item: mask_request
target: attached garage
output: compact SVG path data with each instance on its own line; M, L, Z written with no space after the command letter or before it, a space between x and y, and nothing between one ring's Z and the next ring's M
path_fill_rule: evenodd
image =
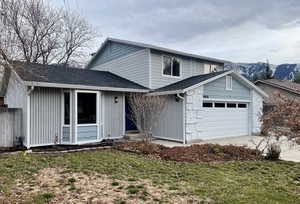
M243 136L255 134L260 131L260 125L259 116L262 110L263 100L263 96L267 96L264 92L240 75L231 71L221 72L195 76L156 90L155 95L175 95L175 97L168 97L172 100L177 99L177 103L180 104L177 111L182 112L183 119L174 117L170 119L166 127L166 123L159 123L158 129L165 129L164 136L160 135L158 137L171 140L178 141L185 143L197 142L203 140ZM174 127L183 127L177 131L182 132L179 137L178 133L174 138L174 133L168 134L168 130L174 130ZM174 100L168 102L174 104ZM184 125L179 126L180 123Z
M232 137L237 136L248 135L249 131L249 103L228 102L222 101L203 101L203 108L201 112L202 117L205 118L204 125L200 127L199 131L201 132L201 139L213 139L227 137Z

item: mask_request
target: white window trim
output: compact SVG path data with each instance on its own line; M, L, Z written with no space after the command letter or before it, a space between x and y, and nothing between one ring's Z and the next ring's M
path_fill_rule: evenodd
M101 140L100 133L100 125L103 125L101 124L100 123L100 118L102 114L102 108L100 113L100 102L102 97L99 96L101 96L101 92L97 91L76 90L75 91L75 130L75 144L82 144L87 143L98 142ZM92 124L78 124L78 93L95 93L96 95L96 123ZM78 142L78 127L84 127L87 126L96 126L97 128L97 140L91 141L84 141Z
M227 75L226 78L226 90L227 90L231 91L232 89L233 84L232 81L233 83L232 76L228 75Z
M71 90L62 90L61 97L61 119L62 117L61 134L60 143L63 144L70 144L72 141L72 130L73 132L72 125L72 119L73 115L72 110L72 95ZM65 119L64 114L65 109L64 102L65 102L64 97L64 93L69 93L70 109L70 124L64 124ZM63 136L63 128L66 127L70 128L70 130L69 141L67 142L62 140Z
M161 62L162 66L161 73L163 77L173 78L177 78L177 79L182 77L182 60L176 57L174 57L167 55L162 55L161 58ZM180 71L179 69L180 74L179 74L180 76L167 75L163 73L164 69L164 57L168 57L172 59L172 58L176 58L179 62L180 66L179 67ZM171 71L172 74L172 69ZM170 67L172 68L172 66Z

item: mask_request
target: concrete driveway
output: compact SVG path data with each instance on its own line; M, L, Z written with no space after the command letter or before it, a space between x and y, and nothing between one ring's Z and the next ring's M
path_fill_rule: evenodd
M196 144L203 144L208 143L224 145L229 145L229 144L241 146L246 146L250 148L255 148L256 144L258 144L263 138L264 137L254 136L243 136L241 137L225 138L219 139L207 140L197 143L193 143ZM294 145L291 143L283 139L280 143L281 149L282 150L281 157L282 160L298 162L300 162L300 146L298 145ZM187 144L185 145L180 143L162 140L154 140L153 143L161 144L165 146L171 147L178 146L185 146L190 145L192 144Z

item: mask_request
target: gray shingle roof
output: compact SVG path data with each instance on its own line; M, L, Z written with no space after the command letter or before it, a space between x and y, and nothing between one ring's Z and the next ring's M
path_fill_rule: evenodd
M118 39L114 38L107 38L102 44L98 50L89 62L86 67L90 67L88 66L94 61L97 56L97 52L98 54L105 46L109 41L119 43L131 45L143 48L155 50L168 53L174 54L182 56L189 57L193 58L207 61L211 62L222 63L222 64L227 63L231 63L230 61L226 60L209 57L189 53L175 50L158 46L144 43L131 41L127 40Z
M212 78L229 71L223 71L219 72L215 72L207 74L199 75L191 77L188 78L174 83L161 88L156 89L152 92L163 92L174 91L183 90L189 87L205 81L211 78Z
M298 94L300 94L300 84L292 82L285 80L269 79L267 80L260 80L255 82L255 84L262 83L268 84L268 85L283 89L284 89L294 92Z
M103 87L120 88L135 89L147 89L147 88L121 77L106 71L98 71L83 69L75 68L71 68L55 65L47 65L31 63L15 62L14 64L16 71L21 78L25 81L41 82L61 84L76 85L90 86Z

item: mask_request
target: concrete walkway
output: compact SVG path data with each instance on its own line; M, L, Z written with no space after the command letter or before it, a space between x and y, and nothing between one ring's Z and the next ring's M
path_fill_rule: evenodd
M256 144L258 144L263 138L264 137L254 136L243 136L241 137L226 138L220 139L207 140L197 143L193 143L196 144L203 144L208 143L224 145L229 145L229 144L241 146L246 146L250 148L255 148ZM300 162L300 145L294 145L291 143L283 139L283 140L280 141L281 151L282 149L281 158L282 160L298 162ZM170 141L162 140L154 140L153 143L160 144L170 147L179 146L187 146L192 144L188 144L184 145L185 144Z

